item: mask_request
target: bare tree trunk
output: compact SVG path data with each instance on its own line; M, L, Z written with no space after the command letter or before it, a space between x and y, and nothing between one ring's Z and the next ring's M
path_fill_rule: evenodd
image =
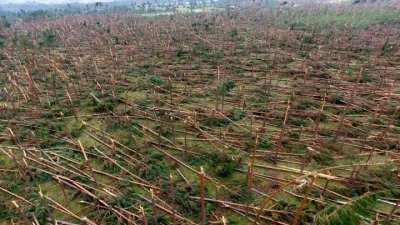
M250 172L248 176L248 186L247 197L246 214L246 218L248 215L249 207L250 203L252 187L253 179L254 168L255 158L258 141L258 127L256 130L256 134L254 142L253 152L252 157L252 162L250 168Z
M204 181L204 171L202 166L200 169L200 187L201 203L201 217L202 225L204 225L206 224L205 219L205 198Z

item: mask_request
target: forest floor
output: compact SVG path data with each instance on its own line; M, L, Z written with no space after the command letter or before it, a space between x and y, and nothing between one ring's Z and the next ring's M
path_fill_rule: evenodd
M220 10L203 11L199 9L196 13L163 13L137 15L129 11L116 11L94 14L61 15L56 18L36 18L17 21L1 28L0 105L0 224L22 223L25 215L30 222L57 222L108 224L201 224L203 219L209 224L362 224L400 224L399 200L400 118L400 74L400 14L398 8L390 3L323 5L261 7L249 2L238 11Z

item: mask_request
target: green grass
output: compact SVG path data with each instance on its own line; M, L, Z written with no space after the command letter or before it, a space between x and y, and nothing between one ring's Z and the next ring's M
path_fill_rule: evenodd
M285 19L281 20L281 22L286 23L290 23L290 25L304 26L311 27L317 26L321 28L326 29L326 27L349 27L364 28L370 25L379 25L385 23L400 23L400 14L397 10L392 8L388 9L378 8L370 8L366 9L354 8L350 7L350 8L337 11L333 9L321 9L317 12L313 14L311 13L307 13L297 14L293 17L293 12L289 11L286 12Z

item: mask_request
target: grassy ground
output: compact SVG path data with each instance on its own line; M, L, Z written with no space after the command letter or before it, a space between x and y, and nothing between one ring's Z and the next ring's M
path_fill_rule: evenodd
M50 203L51 213L56 219L80 224L83 216L99 224L128 224L130 220L142 225L145 218L153 225L156 213L160 224L172 224L172 213L161 210L176 207L180 224L201 223L200 185L200 167L205 168L205 197L225 204L206 201L206 222L220 223L223 215L230 224L249 224L264 203L268 211L262 214L262 223L293 224L296 214L300 215L298 224L369 224L377 219L383 224L397 224L400 212L397 208L386 222L398 196L399 184L392 172L399 166L398 142L400 130L399 117L394 108L399 104L398 70L399 64L398 44L399 24L398 11L389 7L366 5L361 6L347 5L292 8L281 6L261 8L249 3L235 11L209 9L203 14L200 8L194 14L184 11L178 19L167 13L151 14L135 17L125 12L109 12L105 18L98 15L66 15L60 18L16 22L9 28L2 27L2 37L5 41L0 70L0 96L1 108L0 153L0 186L21 198L0 191L0 224L6 224L21 218L10 202L16 200L30 220L50 217L37 193L41 189L44 195L70 210L76 217ZM28 186L19 174L19 167L27 175L35 193L28 193ZM248 167L254 165L252 189L249 196ZM155 214L152 205L149 185L153 188L158 206ZM174 187L174 203L170 191L170 173ZM251 207L249 217L244 216L248 199ZM21 27L32 35L14 34ZM252 159L256 134L257 142L254 163ZM6 127L14 131L18 140L12 138ZM10 158L9 150L16 156L17 164ZM43 31L50 26L55 36ZM60 187L57 175L65 181ZM88 157L86 161L79 141ZM300 174L303 162L305 175ZM61 187L66 191L67 199L63 195ZM139 209L144 206L145 216Z

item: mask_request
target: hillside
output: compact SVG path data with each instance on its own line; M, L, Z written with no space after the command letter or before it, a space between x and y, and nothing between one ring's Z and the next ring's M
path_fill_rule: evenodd
M264 224L347 224L400 224L399 162L400 158L400 50L400 14L397 2L322 4L302 4L295 7L290 4L246 1L240 4L226 4L222 2L208 6L197 5L190 8L147 5L133 5L116 7L94 6L85 10L55 10L28 12L0 18L0 224L223 224L227 225Z

